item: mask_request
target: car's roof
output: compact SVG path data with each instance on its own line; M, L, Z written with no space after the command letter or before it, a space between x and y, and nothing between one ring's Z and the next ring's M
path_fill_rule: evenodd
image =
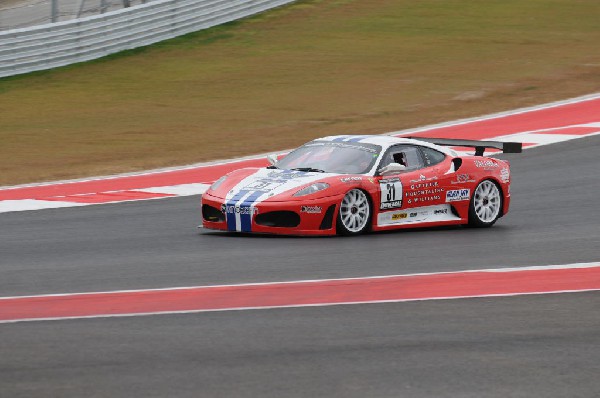
M384 135L338 135L336 136L329 136L317 139L317 140L322 141L343 142L350 143L354 142L361 143L373 144L382 146L384 150L391 146L399 144L407 144L418 145L432 148L451 156L457 156L456 152L449 148L422 141L415 139L404 138Z

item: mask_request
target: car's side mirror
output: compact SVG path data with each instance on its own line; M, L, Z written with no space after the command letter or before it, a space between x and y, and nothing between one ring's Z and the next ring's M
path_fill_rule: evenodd
M387 165L378 170L378 172L382 175L399 173L400 172L406 170L406 166L403 165L398 163L391 163Z
M277 157L277 156L273 154L270 154L266 156L268 161L271 165L275 165L278 162Z

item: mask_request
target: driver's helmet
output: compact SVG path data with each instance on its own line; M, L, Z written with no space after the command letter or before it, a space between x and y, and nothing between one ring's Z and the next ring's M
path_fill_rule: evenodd
M406 156L404 152L393 153L393 161L406 167L408 167L408 162L407 164Z

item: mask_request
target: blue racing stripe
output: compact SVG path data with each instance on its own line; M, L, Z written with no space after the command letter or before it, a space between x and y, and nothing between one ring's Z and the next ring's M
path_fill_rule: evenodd
M368 136L355 136L357 137L353 137L345 141L348 142L358 142L366 138L368 138Z
M347 139L349 137L347 136L342 136L335 138L330 141L335 142L341 142Z
M236 231L236 215L235 206L238 201L245 195L250 191L247 190L241 190L232 197L232 198L226 201L226 212L225 212L228 230L231 231Z
M240 206L240 210L241 230L243 232L251 232L251 227L252 217L251 208L252 204L265 192L262 191L255 191L246 198Z

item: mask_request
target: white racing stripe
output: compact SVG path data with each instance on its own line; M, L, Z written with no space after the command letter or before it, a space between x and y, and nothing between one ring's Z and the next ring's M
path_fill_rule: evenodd
M158 187L140 189L136 189L136 191L142 192L162 194L169 194L179 196L189 196L201 194L205 192L210 186L209 184L197 183L192 183L190 184L184 184L172 186Z
M271 197L291 190L295 188L299 189L324 178L339 175L331 173L311 173L299 171L272 169L263 168L258 170L241 181L227 193L225 200L226 220L229 231L247 232L251 232L251 220L257 204Z
M58 201L49 201L29 199L23 200L8 200L0 201L0 213L11 212L27 211L36 210L68 207L83 206L88 205L83 203L64 202Z

